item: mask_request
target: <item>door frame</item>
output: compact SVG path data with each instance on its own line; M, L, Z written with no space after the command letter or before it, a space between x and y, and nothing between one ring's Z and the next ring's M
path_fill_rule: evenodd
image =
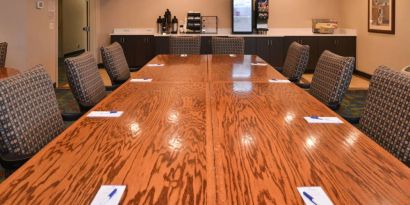
M96 37L97 33L97 6L98 8L97 1L99 0L83 0L87 2L88 2L88 12L87 20L90 27L90 32L88 32L88 39L89 37L88 44L90 45L86 45L91 53L95 56L98 61L99 51L97 47L97 41ZM55 56L57 59L55 66L56 71L55 74L56 83L56 87L58 87L59 79L59 71L58 67L59 49L59 29L55 29L55 38L56 40L55 45L55 49L56 55ZM56 18L57 27L55 28L59 28L60 25L58 25L59 20L58 9L56 9ZM58 8L59 1L55 1L56 3L56 8Z

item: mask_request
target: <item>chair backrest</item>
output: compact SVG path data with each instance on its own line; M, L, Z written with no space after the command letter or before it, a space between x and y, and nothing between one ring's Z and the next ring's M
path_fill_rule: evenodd
M287 77L290 80L295 82L299 81L303 74L308 64L309 60L309 55L310 47L307 45L302 45L296 42L293 42L289 47L283 68L283 75Z
M372 77L368 93L367 101L360 122L361 129L370 137L400 160L408 164L410 161L410 75L405 74L405 73L392 70L384 66L380 66L375 72Z
M30 70L14 76L0 80L0 152L4 154L8 153L16 155L31 155L36 153L64 130L64 123L58 105L52 82L42 65L39 65Z
M245 45L244 38L240 37L212 37L212 53L215 54L244 54L244 49Z
M409 75L410 73L410 66L407 66L403 68L402 71L407 72Z
M4 42L0 43L0 68L4 68L5 66L6 57L7 53L7 46L8 46L7 42Z
M89 108L94 106L102 100L106 95L105 87L99 73L97 64L92 54L87 51L79 56L65 59L66 69L67 76L69 84L74 96L79 104L81 108Z
M103 62L109 76L113 84L120 84L130 78L130 70L125 57L124 52L120 44L116 42L108 46L104 47L101 48L101 53Z
M201 46L201 37L199 36L171 36L170 39L170 53L173 54L200 54Z
M355 66L355 57L346 57L340 56L329 51L324 51L319 60L316 67L311 84L310 93L317 98L330 107L338 107L343 99L344 96L350 84L352 76Z

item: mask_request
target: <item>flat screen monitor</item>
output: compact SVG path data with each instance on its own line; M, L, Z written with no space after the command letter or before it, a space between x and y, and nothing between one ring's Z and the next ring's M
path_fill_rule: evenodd
M252 33L253 29L253 0L232 0L233 4L233 10L232 29L232 33Z

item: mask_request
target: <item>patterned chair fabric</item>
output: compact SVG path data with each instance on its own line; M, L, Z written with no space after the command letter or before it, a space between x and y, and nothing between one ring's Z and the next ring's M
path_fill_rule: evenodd
M286 59L284 63L282 74L291 80L291 81L298 82L302 76L308 64L309 58L309 53L310 47L307 45L302 45L296 42L293 42L290 46L287 53Z
M338 107L343 99L344 95L350 84L352 76L355 66L355 57L343 57L326 50L321 56L317 64L313 77L310 88L310 93L321 101L326 104L330 107Z
M125 81L129 79L130 77L130 70L125 57L124 52L120 44L116 42L106 47L102 47L101 50L102 59L108 74L113 84L117 84Z
M245 48L244 38L240 37L212 37L212 50L213 54L244 54L244 46Z
M3 154L11 154L19 156L23 155L32 155L36 153L64 130L64 123L58 105L52 82L42 65L39 65L28 71L2 80L0 80L0 152Z
M105 87L99 73L96 61L91 53L87 52L79 56L65 59L66 69L67 76L69 84L74 96L80 105L84 107L90 107L94 106L102 100L106 96L106 92Z
M0 44L0 68L4 68L5 66L6 57L7 53L7 48L8 44L5 42L1 43Z
M200 54L201 44L201 37L199 36L171 36L170 39L170 53L173 54Z
M402 72L394 71L384 66L380 66L375 72L371 80L366 105L360 121L360 128L375 141L391 153L400 160L410 166L410 76Z

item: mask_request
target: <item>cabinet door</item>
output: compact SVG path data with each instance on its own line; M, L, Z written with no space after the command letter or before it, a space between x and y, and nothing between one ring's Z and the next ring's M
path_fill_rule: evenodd
M150 60L156 56L155 51L155 41L154 36L148 36L147 39L147 52L148 50L146 57L146 63L145 61L144 65L150 61Z
M155 46L153 42L153 36L132 36L130 42L131 40L131 45L135 51L134 55L134 59L135 59L133 67L137 67L138 68L144 66L148 61L152 59L155 48L153 47Z
M201 48L200 53L203 54L212 54L212 37L208 36L202 36L201 39Z
M271 39L267 37L258 37L256 40L256 54L268 63L271 64L270 47Z
M310 49L309 56L309 60L308 65L306 69L306 72L313 72L315 68L320 54L319 55L318 48L318 42L317 37L297 36L299 37L293 36L291 37L285 37L284 48L284 59L286 58L288 49L292 42L297 42L304 45L309 45Z
M169 46L169 37L163 36L159 36L155 37L155 50L156 55L163 54L168 54L170 53Z
M254 37L246 37L244 38L245 42L245 54L248 55L252 55L256 54L256 38Z
M124 54L126 58L127 62L130 67L134 67L135 65L135 61L134 57L136 54L136 48L131 44L134 44L134 38L133 40L132 36L124 36L114 35L116 36L111 36L111 42L118 42L122 47L124 51Z
M270 40L269 52L270 58L269 56L270 62L270 64L275 67L279 67L283 65L284 59L283 51L283 47L284 41L283 43L283 38L277 37L273 37L275 38L269 38Z
M319 50L321 53L326 50L328 50L339 55L349 57L356 57L356 37L320 37L319 40Z

